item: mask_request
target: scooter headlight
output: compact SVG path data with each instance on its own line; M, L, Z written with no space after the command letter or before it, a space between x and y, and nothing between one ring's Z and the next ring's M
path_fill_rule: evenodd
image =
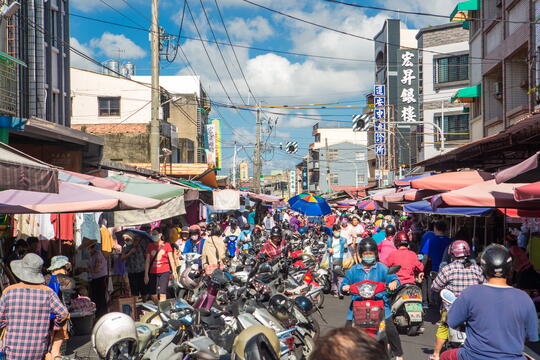
M372 298L375 292L376 286L377 285L369 283L365 283L358 287L358 292L361 297L366 298Z

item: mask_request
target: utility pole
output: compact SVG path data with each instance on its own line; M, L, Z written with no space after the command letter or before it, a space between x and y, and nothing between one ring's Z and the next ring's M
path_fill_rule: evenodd
M151 92L151 114L150 137L150 153L152 170L159 172L160 168L159 163L160 132L159 125L160 91L159 82L159 50L160 36L158 22L158 0L152 0L152 14L151 37L151 42L152 62L151 83L152 87Z
M233 163L233 168L232 179L233 187L237 188L236 176L236 172L237 166L236 161L237 163L237 145L235 140L234 144Z
M325 141L326 161L326 168L327 188L327 192L331 192L331 186L330 171L329 156L329 152L328 139L329 138L325 137Z
M254 157L253 161L254 163L254 174L253 178L254 188L255 193L261 193L261 184L260 180L261 174L261 125L260 112L260 108L257 108L256 115L256 145Z

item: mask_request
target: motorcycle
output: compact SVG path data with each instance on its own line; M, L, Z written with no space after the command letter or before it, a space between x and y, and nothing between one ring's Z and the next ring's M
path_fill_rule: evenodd
M410 336L414 336L419 334L422 332L423 318L422 295L421 289L416 284L404 284L398 288L392 300L391 308L393 315L393 320L398 329L398 330L405 331Z
M443 350L453 349L461 347L466 340L465 325L461 325L459 329L455 329L448 327L448 339ZM448 304L452 304L457 298L453 292L447 289L443 289L440 293L443 302L445 302Z

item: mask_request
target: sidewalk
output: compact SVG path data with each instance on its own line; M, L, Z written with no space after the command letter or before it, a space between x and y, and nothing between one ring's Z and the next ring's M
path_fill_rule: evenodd
M85 336L75 336L71 338L67 341L66 345L65 356L71 356L75 355L79 358L87 360L99 360L99 358L93 349L91 341L91 335Z

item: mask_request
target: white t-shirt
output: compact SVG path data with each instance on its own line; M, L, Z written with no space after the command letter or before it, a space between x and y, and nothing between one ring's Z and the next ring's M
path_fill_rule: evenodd
M354 226L351 224L348 225L347 230L345 236L349 245L355 243L357 238L357 235L360 234L364 233L364 227L359 223L358 225Z

